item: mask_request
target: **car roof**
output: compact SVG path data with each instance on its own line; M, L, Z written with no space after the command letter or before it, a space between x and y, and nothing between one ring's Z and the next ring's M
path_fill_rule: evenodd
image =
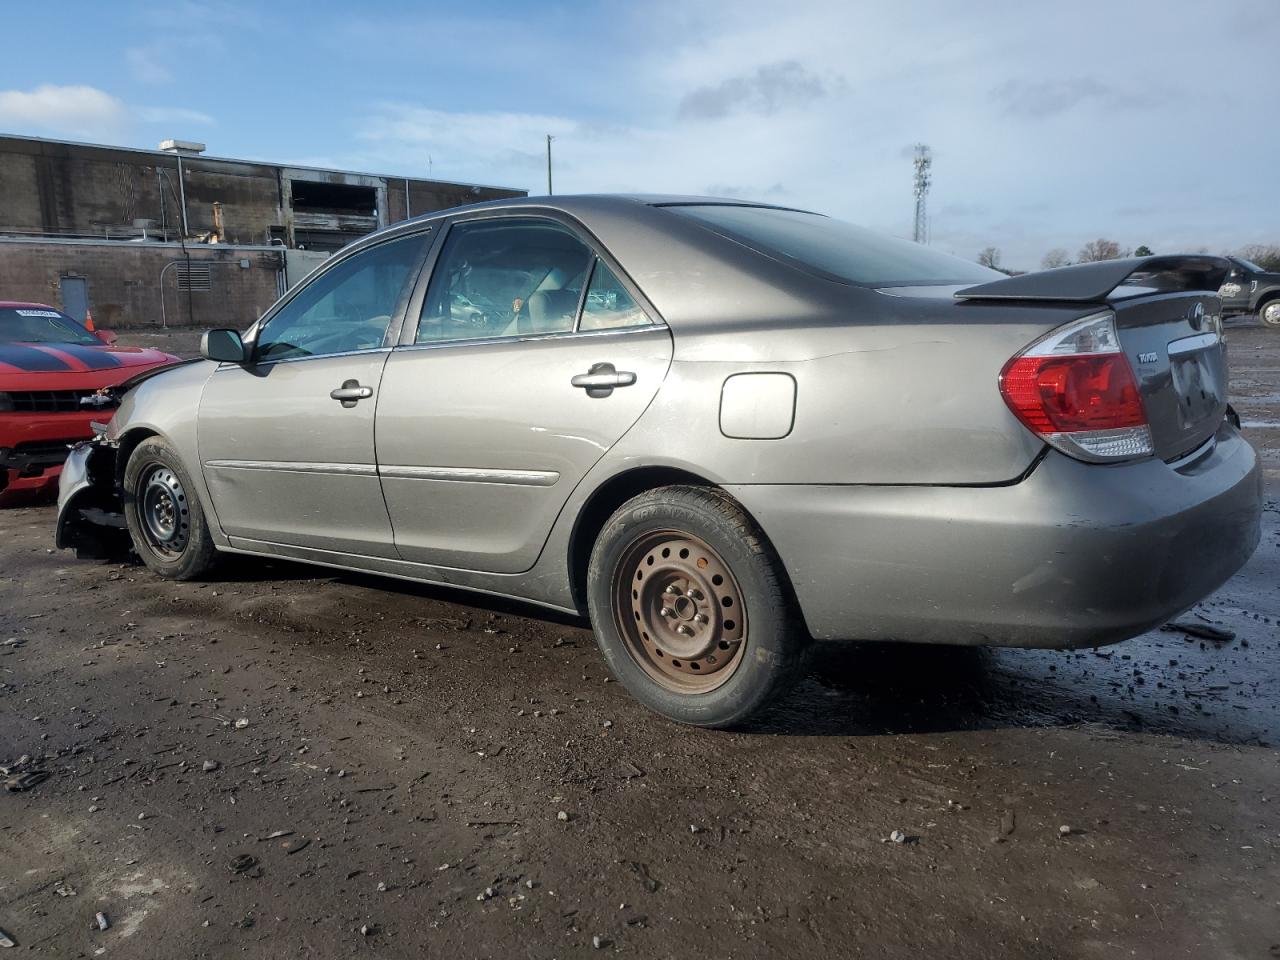
M0 308L33 308L51 310L57 310L57 308L46 304L33 302L17 301L8 301L0 300Z
M438 210L390 225L372 236L380 236L406 228L410 225L460 214L488 210L534 208L561 212L580 219L606 211L619 212L638 206L656 207L682 205L708 205L752 207L766 209L798 209L779 205L722 197L670 194L571 194L513 197L475 203Z
M351 253L376 243L412 232L432 222L460 215L493 210L519 210L524 209L562 213L589 226L601 216L613 218L643 209L667 206L696 205L737 206L781 210L797 210L797 208L730 198L692 195L599 193L595 194L572 194L514 197L463 205L434 211L388 225L349 244L341 253Z

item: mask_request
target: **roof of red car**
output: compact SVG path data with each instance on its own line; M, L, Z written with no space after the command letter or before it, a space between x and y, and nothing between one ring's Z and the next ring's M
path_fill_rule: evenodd
M0 300L0 308L36 308L52 310L58 309L46 304L32 302L14 301L8 301Z

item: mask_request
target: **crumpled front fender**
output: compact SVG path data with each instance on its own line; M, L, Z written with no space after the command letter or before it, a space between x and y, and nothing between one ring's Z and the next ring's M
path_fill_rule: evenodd
M115 477L116 446L99 439L78 444L72 450L64 464L59 481L58 508L54 544L59 548L99 547L103 542L105 531L125 529L122 504Z

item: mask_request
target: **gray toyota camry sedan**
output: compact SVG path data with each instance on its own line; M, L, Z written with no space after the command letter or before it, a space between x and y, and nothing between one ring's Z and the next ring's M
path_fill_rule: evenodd
M1200 600L1240 568L1259 541L1261 481L1256 454L1228 419L1225 345L1216 293L1231 265L1211 256L1165 256L1080 265L1016 278L810 212L705 198L586 196L510 200L449 210L396 225L351 245L291 291L246 332L210 330L200 359L135 379L101 438L74 450L62 476L57 544L91 548L104 522L126 526L141 560L164 578L200 578L224 552L265 555L502 595L589 617L608 666L638 699L671 719L713 727L737 724L790 685L815 641L839 639L1070 648L1136 636Z

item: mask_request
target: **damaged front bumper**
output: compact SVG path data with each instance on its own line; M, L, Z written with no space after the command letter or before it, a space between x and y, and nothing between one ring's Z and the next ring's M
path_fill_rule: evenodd
M59 481L58 510L54 544L59 548L72 548L93 553L99 553L111 539L127 529L116 471L116 444L103 438L80 443L73 447L63 466Z

